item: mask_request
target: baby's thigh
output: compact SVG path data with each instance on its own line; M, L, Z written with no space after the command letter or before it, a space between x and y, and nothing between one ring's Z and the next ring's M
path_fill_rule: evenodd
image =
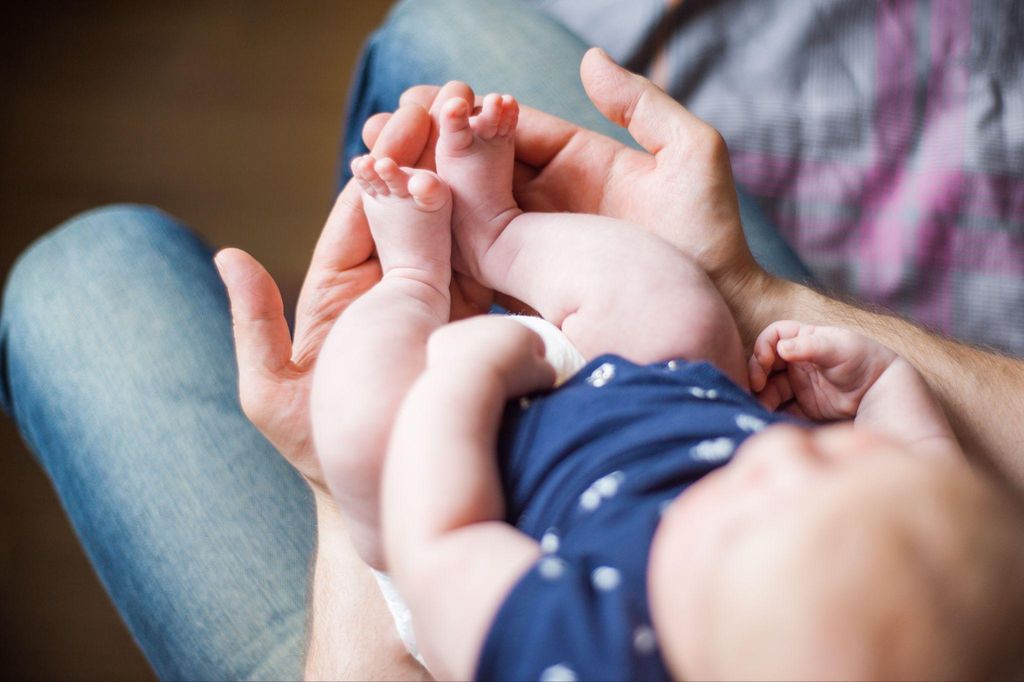
M705 272L691 259L661 239L632 226L620 226L603 234L594 234L582 247L591 276L581 278L584 283L579 313L575 319L569 318L563 328L570 337L579 337L601 352L614 352L638 362L654 362L675 358L711 361L724 368L733 366L742 356L739 334L729 308ZM577 274L567 270L566 277Z

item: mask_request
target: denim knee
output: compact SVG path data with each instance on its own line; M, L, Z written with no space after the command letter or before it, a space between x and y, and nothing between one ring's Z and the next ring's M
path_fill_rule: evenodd
M120 204L97 208L75 216L37 240L18 258L8 276L0 309L0 404L9 414L13 407L13 375L26 365L47 362L54 350L59 350L62 340L78 333L88 317L80 315L82 302L99 301L124 292L126 285L125 269L144 269L155 261L166 261L181 244L190 249L205 249L197 239L180 224L160 210L149 206ZM144 288L144 283L132 282L133 286ZM118 333L118 329L109 329L110 334Z

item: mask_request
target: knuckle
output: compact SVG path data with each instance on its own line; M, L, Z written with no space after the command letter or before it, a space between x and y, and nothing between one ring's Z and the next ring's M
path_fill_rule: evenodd
M728 161L729 155L726 141L719 131L710 126L705 126L703 130L697 136L696 143L707 161L711 163L717 163Z

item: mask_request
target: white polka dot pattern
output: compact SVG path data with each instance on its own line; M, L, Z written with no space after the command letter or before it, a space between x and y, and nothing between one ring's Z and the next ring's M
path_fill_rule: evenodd
M580 507L586 511L592 511L598 508L601 502L601 494L592 488L589 488L580 495Z
M578 678L576 674L570 667L563 663L559 663L545 669L540 676L540 682L577 682Z
M735 445L731 439L723 437L713 439L705 440L692 447L690 452L695 459L708 462L718 462L724 460L730 456L734 450Z
M758 432L766 426L766 422L758 417L746 414L738 414L735 418L735 422L738 428L744 431L751 432Z
M565 562L561 559L551 556L546 556L540 560L538 570L542 578L549 580L556 580L564 574L566 566Z
M615 366L611 363L603 363L592 372L585 382L596 388L602 387L611 381L615 374Z
M640 625L634 630L633 639L634 650L641 655L650 655L656 650L657 643L654 631L650 626L644 625Z
M621 471L615 471L599 479L590 485L580 496L580 507L585 511L593 511L599 507L603 499L611 498L617 493L622 483L625 479L625 474Z
M708 389L706 390L700 387L695 386L688 389L689 393L695 397L701 399L713 400L718 397L718 393L716 389Z
M547 530L541 539L540 545L543 552L547 554L552 554L558 551L560 540L556 529L552 528Z
M591 576L591 580L593 585L597 590L607 592L615 589L621 584L621 574L617 569L607 566L601 566L593 570Z

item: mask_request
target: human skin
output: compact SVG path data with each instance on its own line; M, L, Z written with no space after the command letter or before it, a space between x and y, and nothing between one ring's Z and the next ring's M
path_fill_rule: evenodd
M623 219L656 233L696 260L709 274L732 310L748 350L761 330L773 321L790 319L809 324L842 326L877 340L907 360L921 373L952 423L956 435L967 454L1024 493L1024 460L1017 447L1024 437L1024 361L946 339L887 311L863 308L827 296L808 287L774 277L757 266L743 238L726 145L719 134L647 80L616 65L597 47L584 56L580 78L595 106L611 121L626 128L646 152L628 148L617 141L524 106L517 134L516 198L524 210L593 213ZM407 91L401 101L430 105L437 95L436 86L418 86ZM369 120L363 136L371 142L388 114L381 114Z
M316 246L297 306L294 339L289 333L280 294L270 275L249 255L237 249L223 250L215 259L230 296L240 380L240 402L248 417L310 484L316 506L318 547L313 574L310 633L305 670L308 679L429 679L429 675L408 653L399 638L373 576L352 547L345 523L327 490L313 447L309 413L312 372L325 338L340 313L381 278L362 204L360 188L350 182L338 197ZM422 108L413 107L396 113L403 133L400 137L380 135L373 149L406 165L417 160L430 133L431 121ZM471 297L453 284L452 305L460 310L478 310Z
M793 427L769 427L764 436L742 446L733 462L692 485L672 505L673 522L659 527L651 546L650 605L662 648L675 676L721 670L733 658L742 638L721 636L735 647L702 649L708 620L695 613L719 616L719 605L703 607L708 594L730 595L732 583L722 584L739 538L764 533L788 539L783 551L759 545L740 562L751 569L735 578L737 585L757 584L756 576L783 565L809 579L820 571L817 561L793 562L791 556L814 557L820 528L834 525L833 507L820 490L829 484L843 488L847 515L864 512L875 504L878 481L899 475L904 489L923 505L942 490L919 482L931 467L958 462L957 474L969 475L946 421L913 370L880 344L838 329L800 329L789 324L767 328L762 340L774 346L801 339L786 367L778 367L762 348L762 359L769 368L797 370L813 379L793 396L805 414L828 404L823 419L856 418L858 426L812 437ZM541 553L538 542L505 523L504 499L497 469L497 434L504 403L521 394L550 387L554 374L545 361L540 338L507 319L480 317L443 327L430 338L426 370L411 388L396 421L385 466L383 519L386 549L396 585L408 601L422 651L432 671L442 678L467 679L474 674L486 633L505 596ZM918 411L894 430L887 413L894 408ZM860 650L849 665L875 661L875 655ZM841 457L824 457L810 443L824 443ZM705 667L682 668L698 650ZM781 503L799 506L799 514L776 514ZM719 629L728 630L744 620L734 613ZM870 555L885 550L883 541L864 550ZM852 640L864 641L865 633L849 630ZM886 575L871 573L883 590ZM892 511L894 517L911 512L909 506ZM895 439L874 435L892 428ZM808 610L823 622L829 620L811 606ZM794 638L785 644L801 650Z
M648 578L653 619L670 669L681 679L980 679L1007 673L1020 646L1011 633L1019 629L1021 590L1006 587L1006 578L1021 571L1020 515L991 483L976 475L963 459L910 451L900 443L845 424L809 431L786 426L768 428L745 443L732 463L703 478L667 509L653 542Z
M599 53L588 53L580 71L585 85L601 111L611 120L626 127L649 150L645 153L536 110L523 108L517 133L516 196L524 210L582 211L610 215L654 230L662 222L659 212L670 201L671 216L684 217L696 208L704 222L691 222L692 241L676 245L687 254L694 248L718 267L715 280L734 313L748 345L769 322L797 318L810 324L841 324L882 342L918 368L943 406L968 454L991 467L1020 490L1024 487L1024 460L1014 453L1023 438L1024 363L950 341L887 313L863 310L795 284L772 278L753 263L742 237L732 185L714 177L714 172L730 175L724 141L708 126L702 125L643 78L621 70ZM297 309L294 343L290 340L277 287L263 268L249 256L233 249L217 259L232 302L243 406L252 421L311 484L317 504L319 546L313 584L311 633L306 672L310 677L363 679L377 677L401 679L425 676L404 652L373 583L344 536L335 530L342 523L326 491L313 453L308 411L311 371L324 336L340 312L381 276L356 186L350 183L340 195L314 253ZM369 120L363 134L368 146L405 164L433 167L433 127L418 113L382 114ZM456 272L452 284L453 318L486 309L494 294ZM423 144L397 147L379 135L391 115L410 116L407 125L419 126ZM422 85L407 92L402 101L430 108L440 90ZM357 614L378 616L380 630L364 626ZM348 597L360 593L367 599L356 608ZM471 100L472 91L457 93Z
M851 420L855 426L886 436L909 451L959 458L962 453L945 415L921 376L912 366L888 348L869 338L846 329L803 324L792 320L773 322L756 338L749 364L751 388L764 405L773 411L787 405L789 411L797 416L818 422Z
M364 562L381 571L386 566L378 538L380 464L397 407L410 384L422 369L427 337L450 319L451 191L434 173L424 170L404 170L391 158L360 157L353 162L355 177L363 189L362 200L381 265L382 279L341 313L326 339L314 373L311 414L314 441L326 483L346 519L351 540Z
M428 170L400 168L391 158L366 155L353 160L353 172L364 191L363 201L384 277L342 313L322 349L313 384L311 417L317 451L328 485L345 518L358 553L373 569L387 569L379 537L380 471L398 404L422 368L428 334L448 321L451 239L457 243L462 263L474 280L523 300L561 329L587 360L610 351L642 365L669 357L712 362L744 388L748 380L739 335L726 305L703 271L665 241L626 223L604 217L562 213L524 214L512 197L513 140L519 104L510 96L488 95L479 114L471 117L468 101L456 96L442 104L436 157L439 177ZM629 252L628 263L618 255Z

